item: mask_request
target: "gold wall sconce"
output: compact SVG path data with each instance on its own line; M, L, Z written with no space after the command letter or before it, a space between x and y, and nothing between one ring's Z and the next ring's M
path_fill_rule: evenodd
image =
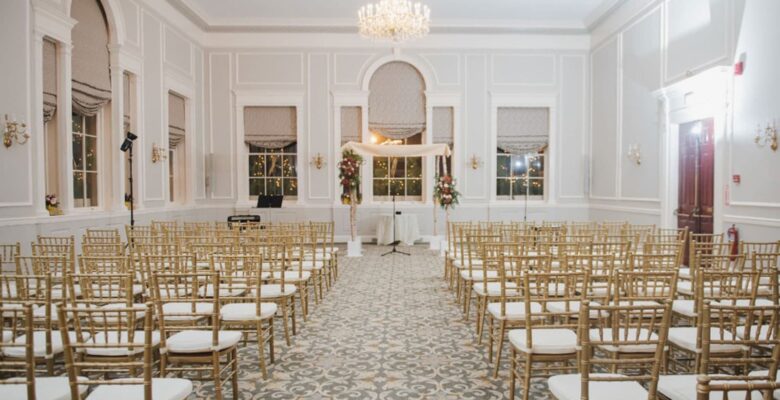
M163 161L167 159L167 150L164 148L159 146L155 143L153 143L152 148L151 160L154 164L155 163Z
M641 165L641 149L639 144L631 144L630 146L629 144L627 155L628 159L635 163L637 166Z
M757 128L756 135L754 141L759 148L764 148L768 143L770 148L773 151L777 151L778 147L777 129L774 123L767 124L766 128L761 128L760 124Z
M475 154L473 154L471 158L469 160L469 164L472 169L477 170L483 163L479 157Z
M13 144L15 142L20 145L24 145L29 140L30 136L26 131L26 124L17 122L13 116L10 120L8 114L5 114L5 125L3 135L3 143L6 148L10 148Z
M318 169L322 169L325 164L327 163L324 157L319 153L316 154L316 155L312 157L310 164L314 166L314 167Z

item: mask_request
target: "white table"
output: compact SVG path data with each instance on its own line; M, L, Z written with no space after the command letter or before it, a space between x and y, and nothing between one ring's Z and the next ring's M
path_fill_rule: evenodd
M415 241L421 239L418 221L416 215L403 215L396 215L396 226L395 239L407 245L413 245ZM381 215L378 220L376 234L377 244L382 245L387 245L393 241L393 215Z

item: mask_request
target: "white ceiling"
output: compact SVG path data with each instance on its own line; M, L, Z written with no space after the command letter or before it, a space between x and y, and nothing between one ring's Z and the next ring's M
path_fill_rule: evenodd
M514 31L584 31L604 15L612 11L623 0L418 0L430 6L433 31L445 32ZM247 30L260 31L265 30L288 31L354 31L359 6L379 0L167 0L175 7L196 23L209 30Z

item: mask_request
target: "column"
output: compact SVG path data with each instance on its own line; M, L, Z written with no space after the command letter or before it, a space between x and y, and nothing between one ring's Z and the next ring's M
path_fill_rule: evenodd
M58 46L58 69L57 73L58 79L57 114L56 118L58 127L57 132L59 141L61 158L59 160L59 197L61 208L65 214L72 212L74 202L73 198L72 141L72 83L71 79L72 61L72 44L60 42Z

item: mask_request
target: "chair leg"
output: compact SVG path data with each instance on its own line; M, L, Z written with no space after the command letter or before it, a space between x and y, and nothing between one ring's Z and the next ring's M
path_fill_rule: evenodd
M212 351L212 376L214 381L215 399L220 400L223 398L222 389L222 384L220 370L220 359L219 352L215 351Z
M524 373L523 394L522 400L529 400L530 388L531 377L532 365L532 356L530 353L526 355L526 361ZM515 353L514 346L513 348L513 354Z
M500 323L498 342L498 346L497 348L495 365L493 375L493 379L497 378L500 367L501 358L504 339L506 327L506 320L501 320Z
M272 318L268 320L269 326L269 357L270 363L274 363L275 361L275 351L274 347L275 343L274 330L274 319L272 316Z
M494 321L492 317L491 316L488 320L489 324L488 329L489 327L488 336L489 341L488 344L488 359L492 364L493 358L493 350L494 342L495 328Z
M232 363L232 378L233 400L239 400L238 370L238 366L237 347L234 347L230 354L231 354L230 358L231 358L230 362Z
M481 317L480 322L479 320L477 335L478 333L478 344L482 345L482 339L483 337L487 306L489 301L489 300L486 296L482 305L482 309L479 310L479 314Z
M256 325L258 346L259 364L260 369L264 380L268 379L268 377L265 359L265 350L264 352L265 343L263 331L263 321L258 321Z
M282 311L282 318L285 338L287 346L291 346L291 342L289 330L288 319L288 312L287 299L285 298L280 299L280 304Z
M292 333L294 337L297 333L296 314L296 313L294 305L294 300L295 299L291 298L289 303L290 307L290 315L292 327Z
M512 350L511 369L510 377L509 392L509 400L515 400L516 382L516 370L517 366L516 355L516 351L513 346Z

